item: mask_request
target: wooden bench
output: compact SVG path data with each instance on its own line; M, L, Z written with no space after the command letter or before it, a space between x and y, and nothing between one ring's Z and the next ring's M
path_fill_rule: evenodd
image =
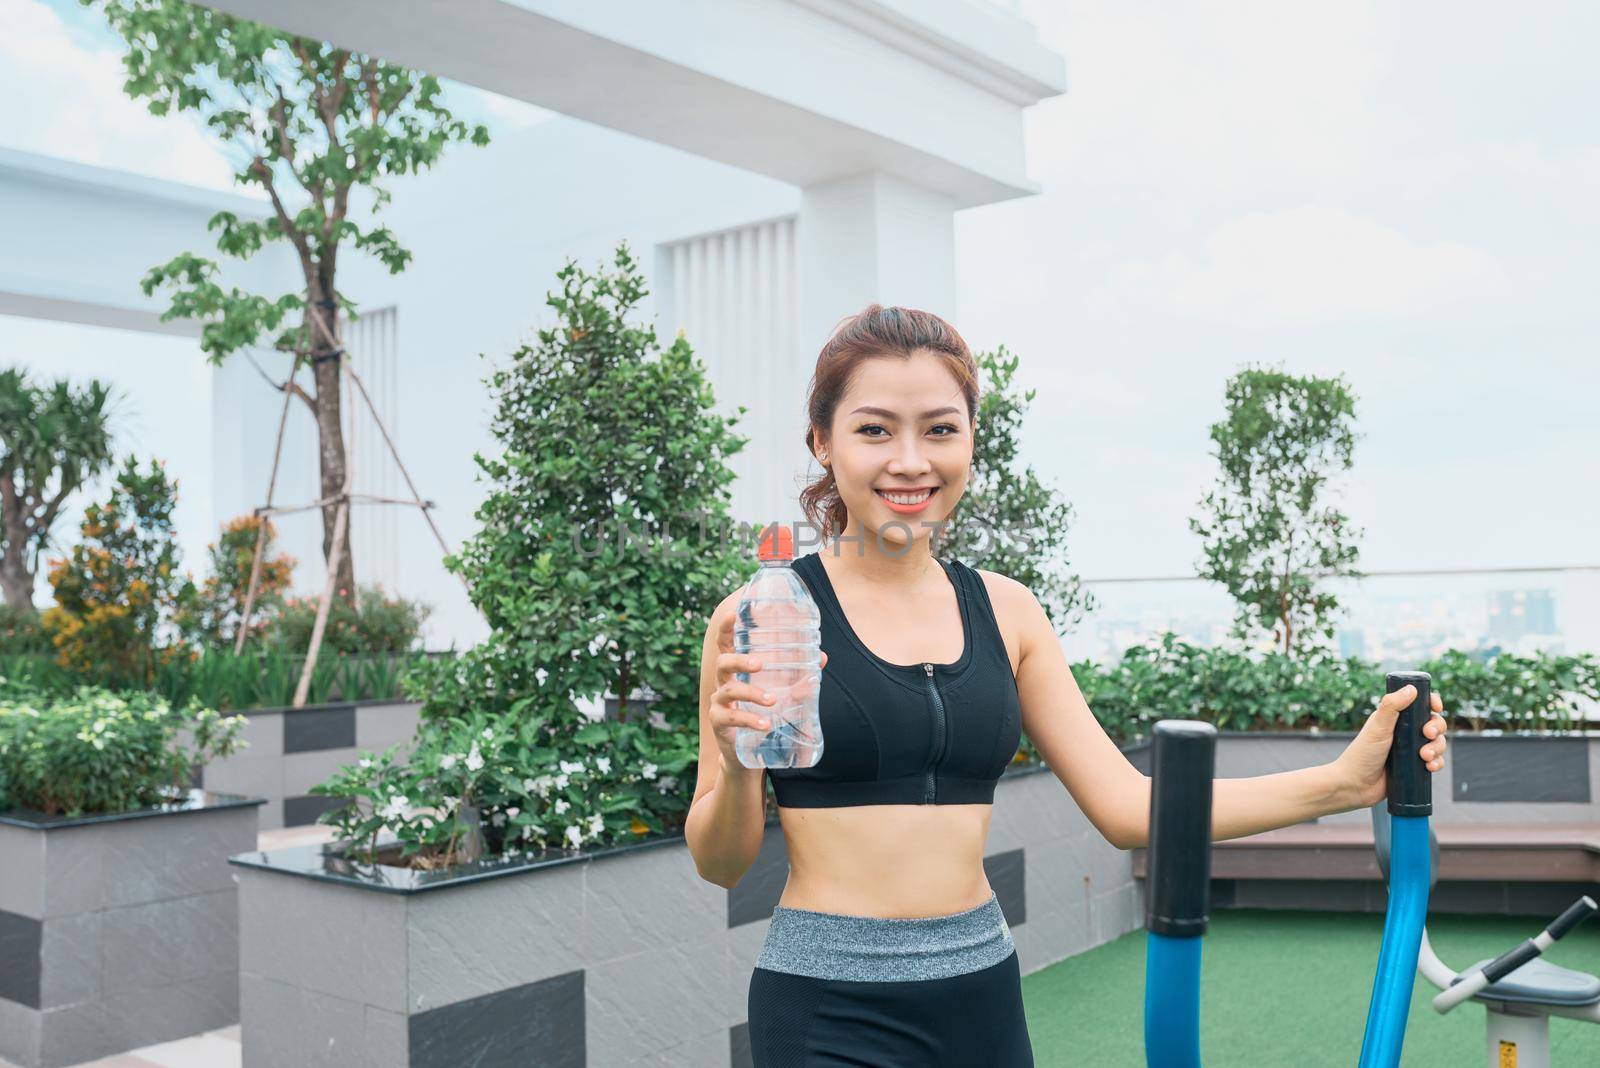
M1471 825L1434 824L1431 829L1439 845L1439 881L1516 881L1600 883L1600 825ZM1364 823L1304 824L1213 844L1211 867L1212 879L1264 880L1285 879L1381 881L1370 824ZM1132 866L1134 878L1145 879L1148 865L1147 849L1132 850Z

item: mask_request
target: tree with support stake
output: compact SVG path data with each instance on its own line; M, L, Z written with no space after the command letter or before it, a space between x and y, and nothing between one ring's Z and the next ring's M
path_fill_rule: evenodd
M290 357L289 373L276 387L285 394L266 505L257 515L284 514L272 506L288 405L298 397L318 424L320 496L311 506L321 510L327 581L294 704L303 704L333 595L354 598L354 560L350 549L351 459L342 429L342 384L348 376L371 411L372 405L339 340L336 314L356 312L337 287L338 254L347 246L374 256L394 274L403 270L411 255L385 226L357 222L357 202L373 217L391 200L381 180L428 169L453 142L489 143L487 128L458 120L440 102L441 86L436 77L179 0L79 0L102 11L111 27L127 42L125 91L157 114L197 112L237 161L236 182L264 190L273 210L266 220L248 220L223 210L209 220L219 253L246 260L272 241L287 241L297 255L304 286L273 297L221 285L218 262L187 251L150 270L140 284L146 295L169 292L171 304L161 317L203 319L201 346L215 365L239 350L266 344ZM259 575L260 539L240 635L246 634ZM414 486L411 500L390 502L417 504L440 536ZM302 366L310 370L311 390L296 381Z
M339 501L349 486L341 414L341 350L333 330L313 328L319 317L356 310L336 287L340 250L350 247L374 256L394 274L403 270L411 255L385 226L357 222L358 202L374 217L391 199L382 180L432 167L450 142L488 143L487 128L458 120L440 103L441 83L433 76L178 0L79 0L102 11L113 29L127 42L125 91L159 115L190 110L200 115L237 162L236 182L264 190L273 210L266 220L240 219L234 212L219 211L208 222L220 253L247 260L271 242L288 241L298 260L304 283L294 291L270 297L220 285L218 262L187 251L150 270L141 283L146 296L167 291L172 302L161 318L204 319L201 347L217 365L232 353L264 343L290 356L290 371L279 388L306 404L318 427L323 551L337 590L352 598L355 588L348 519L339 523ZM296 371L310 369L311 390L298 384Z

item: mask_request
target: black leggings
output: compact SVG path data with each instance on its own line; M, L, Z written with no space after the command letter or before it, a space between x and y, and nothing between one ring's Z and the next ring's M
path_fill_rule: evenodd
M993 966L943 978L895 981L824 979L755 967L748 992L749 1032L754 1068L819 1068L823 1066L857 1066L861 1068L1029 1068L1034 1062L1023 1010L1018 960L1015 951Z

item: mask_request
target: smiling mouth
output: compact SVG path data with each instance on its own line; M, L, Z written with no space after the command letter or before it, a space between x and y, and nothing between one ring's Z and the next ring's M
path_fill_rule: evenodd
M891 503L906 505L920 504L937 491L937 487L908 492L886 491L875 488L875 493Z

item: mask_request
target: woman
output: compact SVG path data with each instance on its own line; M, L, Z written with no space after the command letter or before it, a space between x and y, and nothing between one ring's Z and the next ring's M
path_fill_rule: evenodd
M763 835L764 775L772 778L791 869L748 989L749 1035L757 1068L797 1065L1032 1065L1016 952L982 864L995 784L1025 732L1092 824L1115 846L1128 850L1147 842L1149 786L1090 714L1047 615L1026 587L1004 576L933 557L928 538L962 498L972 461L979 374L963 339L932 313L873 305L842 323L819 355L809 400L806 442L826 473L800 497L809 519L834 540L794 563L821 608L823 757L812 769L747 769L734 754L734 730L768 725L739 704L771 705L770 696L733 676L760 669L756 658L732 652L737 591L718 605L707 632L702 667L699 778L685 834L701 876L731 889L755 860ZM1213 838L1230 839L1370 805L1385 795L1385 764L1398 711L1415 696L1410 687L1385 697L1350 746L1330 765L1214 784ZM1445 722L1437 713L1425 727L1420 756L1432 772L1443 766Z

